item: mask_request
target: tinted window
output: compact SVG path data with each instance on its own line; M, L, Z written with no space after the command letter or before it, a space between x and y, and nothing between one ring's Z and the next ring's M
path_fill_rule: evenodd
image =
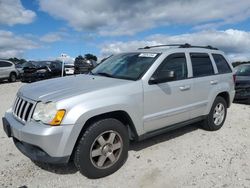
M193 71L193 75L194 77L198 77L212 75L214 74L214 72L213 68L212 63L208 54L204 53L191 53L190 55L192 63Z
M3 61L0 61L0 67L11 67L13 65L11 63Z
M175 73L175 80L181 80L187 78L187 67L186 58L184 53L175 53L177 54L172 54L167 57L158 68L154 74L166 74L167 71L174 71Z
M236 75L239 76L250 76L250 65L241 65L237 67L236 68Z
M212 54L213 57L217 67L219 73L228 73L232 72L230 67L229 66L227 62L223 56L219 54Z

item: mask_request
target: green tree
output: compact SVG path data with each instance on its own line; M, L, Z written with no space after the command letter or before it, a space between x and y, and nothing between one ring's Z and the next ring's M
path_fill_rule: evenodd
M233 67L235 67L242 64L246 64L250 63L250 61L236 61L238 62L234 62L232 63Z
M19 59L15 57L13 58L9 58L8 60L16 64L22 64L26 62L28 62L24 59Z
M97 57L95 55L91 54L85 54L85 56L84 57L88 60L92 60L97 61Z

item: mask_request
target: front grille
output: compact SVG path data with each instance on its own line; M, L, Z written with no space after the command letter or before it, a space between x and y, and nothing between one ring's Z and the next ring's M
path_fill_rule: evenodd
M24 123L30 120L31 117L34 109L35 104L32 102L19 97L17 97L13 106L13 113L16 118Z

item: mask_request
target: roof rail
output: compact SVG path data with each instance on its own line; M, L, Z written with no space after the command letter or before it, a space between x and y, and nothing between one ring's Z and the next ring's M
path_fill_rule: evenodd
M164 45L160 45L150 46L146 46L142 48L137 48L140 49L148 49L160 47L166 47L177 46L178 47L183 45L185 44L168 44Z
M168 47L175 46L181 48L202 48L214 50L218 50L218 48L213 47L209 45L207 46L194 46L187 43L183 44L176 44L160 45L150 46L146 46L142 48L138 48L138 50L144 49L148 49L160 47Z

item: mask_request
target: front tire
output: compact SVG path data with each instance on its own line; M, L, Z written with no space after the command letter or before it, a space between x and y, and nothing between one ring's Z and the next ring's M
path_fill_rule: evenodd
M129 141L127 127L119 121L115 119L109 118L110 119L105 119L94 122L89 127L84 133L80 139L76 148L74 156L74 162L79 171L84 175L89 178L99 178L107 176L113 173L119 169L123 165L127 158L128 154Z
M219 130L223 125L225 121L227 113L227 104L224 98L217 96L214 102L210 111L210 112L206 118L203 123L203 127L205 130L214 131Z

